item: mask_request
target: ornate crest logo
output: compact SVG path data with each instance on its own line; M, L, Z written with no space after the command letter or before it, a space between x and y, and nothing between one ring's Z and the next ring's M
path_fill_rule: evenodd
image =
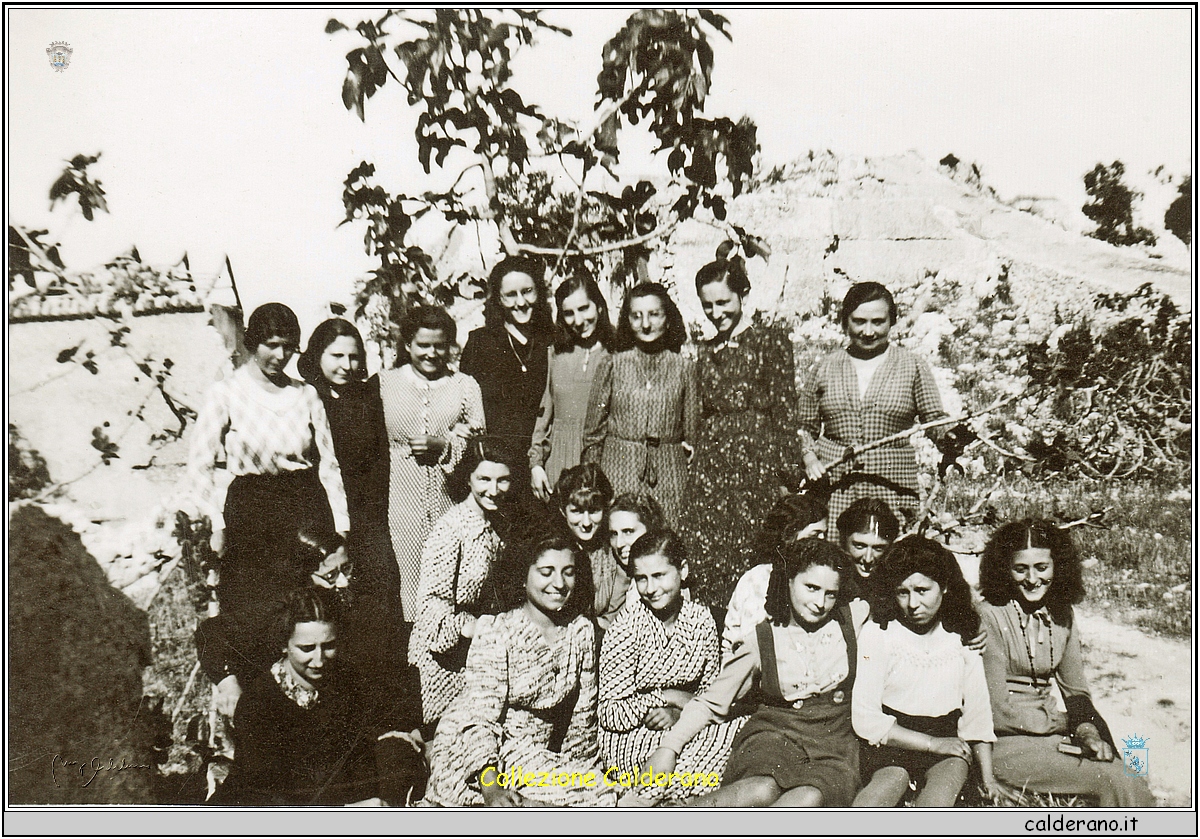
M1122 752L1124 771L1126 775L1144 777L1148 775L1148 748L1146 744L1149 740L1135 734L1128 738L1123 738L1124 748Z
M56 72L63 72L69 65L73 51L69 43L65 42L53 42L46 50L49 59Z

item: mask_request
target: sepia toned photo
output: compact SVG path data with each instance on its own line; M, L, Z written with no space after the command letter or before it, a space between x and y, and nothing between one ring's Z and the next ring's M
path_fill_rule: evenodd
M8 519L6 830L91 830L122 813L155 830L579 832L582 809L598 831L742 832L750 808L812 809L803 829L830 832L1194 832L1193 169L1195 7L712 8L57 8L6 5ZM795 817L762 821L755 831L796 834ZM486 822L481 807L530 810Z

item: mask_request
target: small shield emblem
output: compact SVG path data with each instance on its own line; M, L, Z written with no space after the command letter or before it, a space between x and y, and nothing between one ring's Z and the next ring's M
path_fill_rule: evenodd
M69 65L73 51L68 42L53 42L46 50L50 63L56 72L63 72Z

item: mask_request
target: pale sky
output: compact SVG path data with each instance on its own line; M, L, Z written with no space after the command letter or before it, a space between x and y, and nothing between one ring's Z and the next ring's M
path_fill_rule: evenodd
M340 102L346 52L360 44L356 33L322 31L331 14L349 24L382 11L299 9L9 9L6 50L8 91L7 194L10 221L50 229L71 269L88 269L135 243L150 262L175 261L186 249L196 271L214 271L228 252L247 306L276 299L294 306L309 329L326 300L349 300L353 279L376 264L363 252L361 225L342 226L341 189L346 173L363 159L376 163L382 183L393 192L418 193L436 185L420 171L411 134L415 116L393 80L368 104L365 125ZM1190 9L836 9L727 10L734 41L716 37L716 65L707 114L754 118L765 164L782 163L818 148L848 155L889 155L914 149L933 161L950 152L981 165L985 178L1005 199L1024 194L1058 197L1073 209L1083 203L1082 175L1099 161L1123 160L1130 171L1143 173L1161 164L1175 174L1190 173L1194 98ZM514 86L549 114L589 123L602 46L631 12L551 9L543 16L574 31L572 39L549 33L519 58ZM92 174L104 183L111 211L88 224L73 204L48 212L48 189L67 158L103 151ZM55 73L45 52L52 41L68 41L74 51L68 70Z

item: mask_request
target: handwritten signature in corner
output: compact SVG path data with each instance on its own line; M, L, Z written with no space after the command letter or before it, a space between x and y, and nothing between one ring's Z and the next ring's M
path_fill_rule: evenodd
M151 769L150 764L131 763L124 756L119 760L112 758L105 759L94 757L87 761L69 760L58 754L53 754L51 762L51 773L54 784L58 787L57 772L59 768L68 769L73 773L78 773L79 777L85 779L80 787L87 788L101 772L112 771L119 772L134 769Z

